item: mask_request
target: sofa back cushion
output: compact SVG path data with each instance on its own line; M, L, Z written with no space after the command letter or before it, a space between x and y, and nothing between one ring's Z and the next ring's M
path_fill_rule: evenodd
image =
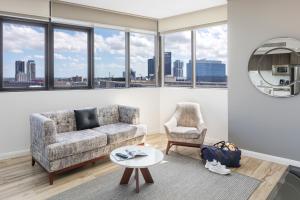
M99 122L100 126L117 123L119 122L119 112L118 105L112 105L108 106L99 108Z
M57 131L57 133L60 133L74 131L76 130L76 126L75 115L73 110L60 110L62 111L58 111L42 113L41 114L48 118L52 119L55 123Z

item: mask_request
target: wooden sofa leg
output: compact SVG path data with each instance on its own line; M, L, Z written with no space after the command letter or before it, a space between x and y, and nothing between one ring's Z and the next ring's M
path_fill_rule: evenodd
M166 155L168 155L168 152L171 146L171 142L169 141L168 140L166 151Z
M53 185L54 175L54 173L49 173L48 176L49 180L49 184L52 185Z
M32 166L36 165L35 164L35 161L33 157L32 158Z

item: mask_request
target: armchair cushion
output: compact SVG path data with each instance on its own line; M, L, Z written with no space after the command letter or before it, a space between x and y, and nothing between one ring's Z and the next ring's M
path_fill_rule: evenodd
M77 130L81 130L94 128L99 126L99 124L97 112L97 108L92 108L88 109L74 110L75 115L76 123Z
M177 138L192 139L196 139L200 137L201 133L198 129L193 127L188 127L179 126L172 128L170 133L171 137Z
M76 154L85 152L93 149L102 147L106 145L107 143L107 138L106 134L88 129L86 130L68 132L57 134L56 139L57 142L47 146L46 149L46 156L50 162L51 161L55 160Z

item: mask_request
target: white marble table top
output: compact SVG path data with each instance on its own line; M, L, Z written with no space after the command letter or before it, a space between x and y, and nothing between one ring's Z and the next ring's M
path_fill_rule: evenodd
M126 146L118 148L112 151L110 155L110 160L116 164L117 164L124 167L131 168L145 168L159 163L163 160L164 156L162 152L159 150L152 147L141 146L137 145L132 145L130 146ZM123 152L125 149L132 150L140 150L146 153L147 155L148 156L143 156L137 157L132 159L119 161L115 159L114 155L119 152Z

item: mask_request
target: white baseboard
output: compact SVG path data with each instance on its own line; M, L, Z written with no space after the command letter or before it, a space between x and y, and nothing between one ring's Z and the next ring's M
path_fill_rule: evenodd
M284 165L292 165L298 167L300 167L300 161L298 161L290 159L274 156L267 154L260 153L243 149L241 149L242 153L243 156L247 156L259 159L276 163Z
M30 155L30 150L28 149L24 149L26 150L22 150L10 152L4 153L0 153L0 160L2 160L14 158L24 156Z

